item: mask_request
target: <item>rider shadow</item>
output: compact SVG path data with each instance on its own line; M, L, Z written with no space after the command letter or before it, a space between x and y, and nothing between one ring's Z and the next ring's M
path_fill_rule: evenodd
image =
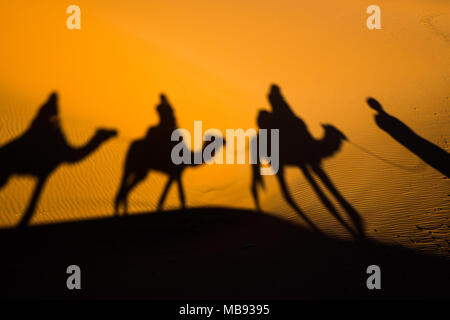
M38 113L27 130L20 136L0 147L0 157L2 160L2 165L0 169L0 189L5 186L10 178L14 175L25 175L37 177L37 183L35 187L30 201L17 227L23 227L27 226L35 211L37 204L46 182L50 176L61 164L66 163L74 164L86 158L96 150L105 142L118 134L116 130L99 129L91 139L84 146L78 147L71 146L67 141L61 127L58 111L58 97L57 93L52 93L47 100L40 108Z
M375 116L375 121L379 128L386 132L393 138L429 165L443 174L447 177L450 177L450 157L449 153L418 135L403 122L387 113L376 99L370 97L367 100L368 105L373 109L378 112Z
M279 169L276 175L280 185L283 196L287 202L314 230L319 231L317 227L303 212L295 202L290 193L285 180L284 169L288 166L294 166L299 168L311 186L322 203L335 218L357 239L365 236L363 219L357 211L345 198L322 167L322 160L331 157L337 153L342 146L343 141L347 140L344 134L332 125L322 125L325 133L322 139L316 139L312 136L303 120L296 116L282 95L278 86L273 85L268 96L273 112L260 111L257 118L258 126L262 129L279 129ZM251 190L258 210L260 210L258 196L258 185L264 187L260 169L261 160L258 155L258 163L252 165L253 176ZM343 219L336 208L316 181L314 175L321 181L326 188L334 197L344 210L352 222L354 229Z
M224 144L224 140L220 141L213 136L206 138L201 150L194 152L187 147L182 136L180 142L172 140L172 134L177 128L176 120L173 109L166 96L161 94L159 103L156 107L160 121L157 125L150 127L145 137L132 142L127 153L121 183L114 201L115 214L119 215L120 208L123 207L124 214L128 214L128 198L131 191L146 178L150 171L159 172L170 176L159 199L157 206L158 211L161 211L171 185L176 182L178 189L180 203L183 210L186 205L184 188L182 182L182 177L183 173L187 167L196 167L201 164L194 163L193 159L200 158L207 162L214 156L214 152L209 153L211 157L203 157L203 151L207 148L216 150ZM172 156L172 152L176 146L183 145L183 159L188 161L180 163L174 163Z

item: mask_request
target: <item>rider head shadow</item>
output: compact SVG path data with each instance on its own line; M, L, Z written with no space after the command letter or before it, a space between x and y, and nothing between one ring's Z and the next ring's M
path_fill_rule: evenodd
M95 151L105 142L109 139L117 135L117 130L98 129L90 141L83 146L79 147L72 147L67 141L63 133L58 112L58 97L57 93L52 93L47 100L40 108L37 115L33 120L29 128L20 136L0 147L0 157L2 160L2 166L0 169L0 188L6 185L10 177L14 175L20 175L33 176L37 178L37 182L30 201L21 220L17 227L23 227L27 226L35 211L40 196L47 180L50 176L61 164L66 163L74 164L84 159Z
M128 150L125 161L122 179L116 196L114 202L115 214L118 215L121 207L123 207L124 214L128 214L128 198L131 191L141 182L146 178L150 171L156 171L168 175L169 177L157 205L158 211L161 211L169 190L173 182L177 183L179 194L179 199L183 209L186 207L185 194L182 182L182 174L187 167L199 166L193 160L200 156L205 162L211 159L203 157L203 151L212 143L218 143L214 137L208 137L205 141L201 150L195 151L189 150L187 153L191 161L188 163L183 162L179 164L175 164L171 156L173 148L179 143L184 143L184 136L182 142L172 141L172 134L177 128L176 120L173 109L166 96L161 94L159 103L156 108L159 118L159 123L149 128L145 137L132 142ZM214 152L212 152L210 157L214 157Z
M322 161L336 154L342 146L343 141L347 140L346 136L339 130L331 125L322 125L325 132L323 138L317 139L312 136L303 120L296 116L282 95L278 86L273 85L268 96L273 112L260 111L257 118L258 126L262 129L279 129L279 169L276 175L280 185L283 196L287 202L314 230L319 231L317 227L303 212L295 202L290 193L285 180L285 167L290 166L299 167L305 177L319 198L322 203L337 220L356 238L364 237L365 233L363 219L353 206L344 198L322 167ZM260 210L258 195L258 186L265 187L260 172L260 161L252 166L253 175L251 190L257 209ZM321 181L342 207L349 217L356 230L352 228L341 216L336 208L315 180L314 175Z
M394 139L429 165L443 174L447 177L450 177L450 155L444 150L432 143L417 134L405 124L395 117L387 113L379 102L373 98L368 98L367 101L368 105L378 113L375 116L375 121L378 127L390 135Z

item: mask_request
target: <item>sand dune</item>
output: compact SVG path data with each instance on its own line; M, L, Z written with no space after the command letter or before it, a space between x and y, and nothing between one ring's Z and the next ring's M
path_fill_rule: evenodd
M151 213L119 218L107 218L34 227L26 233L13 230L0 231L0 243L15 243L15 247L2 250L4 261L0 266L1 296L10 297L77 299L96 298L211 299L269 299L324 298L393 299L448 297L448 274L449 262L441 258L424 255L396 246L383 244L376 241L349 242L318 234L273 216L244 210L214 207L155 213ZM77 293L65 289L65 267L75 263L80 266L82 273L82 290ZM367 289L365 285L367 277L365 269L375 261L382 267L381 291Z
M450 49L448 40L450 7L447 1L377 1L382 9L383 29L371 32L365 28L365 2L356 0L343 4L282 1L275 8L263 1L257 13L248 5L219 3L214 6L198 1L191 5L203 7L198 17L162 4L149 4L123 7L117 2L103 9L102 2L80 1L88 21L80 34L68 33L63 23L55 27L54 21L65 8L48 1L22 12L15 4L1 4L0 28L5 50L0 53L0 146L24 131L51 90L60 92L62 124L69 140L76 145L84 144L99 126L116 127L121 136L108 142L88 159L73 166L60 167L49 179L32 222L36 224L112 216L112 199L118 187L125 154L131 141L143 135L148 127L156 122L155 106L159 92L165 92L173 103L180 127L192 129L194 120L203 120L205 128L254 128L257 110L269 108L266 96L270 83L278 83L295 112L304 119L316 138L322 135L321 123L331 123L344 132L351 142L363 147L375 155L371 155L349 143L334 157L324 162L324 168L344 196L360 213L366 222L369 237L450 258L449 179L427 165L374 124L374 112L365 102L366 96L373 96L381 102L388 112L402 121L423 137L448 152L450 109L449 93ZM228 206L254 209L250 191L250 169L248 165L217 165L188 170L184 179L188 206ZM298 170L290 168L287 172L288 184L296 201L314 222L330 235L345 239L351 237L323 206ZM27 178L14 178L0 192L0 228L12 227L18 222L31 193L34 181ZM146 212L154 209L167 177L152 173L130 196L131 212ZM261 194L262 208L294 223L305 224L282 199L275 177L266 177L267 189ZM169 194L167 208L179 207L178 197L175 187ZM39 19L40 30L35 30L40 10L45 10L46 20ZM280 23L267 23L275 12ZM168 27L165 18L168 14L174 19ZM145 12L153 12L153 19L149 19Z

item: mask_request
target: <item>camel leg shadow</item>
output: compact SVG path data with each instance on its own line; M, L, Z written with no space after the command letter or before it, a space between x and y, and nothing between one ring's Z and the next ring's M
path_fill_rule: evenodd
M251 191L256 208L257 212L261 212L261 208L260 205L258 192L257 188L259 183L263 189L264 187L264 183L261 175L260 174L260 169L259 164L252 164L252 178Z
M181 202L182 209L185 209L185 198L184 191L181 180L181 176L171 176L165 186L159 201L158 204L157 211L160 212L162 211L162 208L166 198L171 185L176 180L178 186L180 202Z
M164 188L158 203L157 210L158 212L162 211L162 207L166 198L170 187L174 180L174 178L172 177L170 177Z
M336 219L342 224L344 228L356 238L357 234L354 231L343 219L335 207L322 190L315 180L306 166L300 166L301 169L305 177L319 198L322 203Z
M123 176L120 188L115 200L115 214L119 216L120 205L123 205L125 215L128 214L128 196L132 189L133 189L148 176L148 172L143 172L135 174L133 173L129 174L125 173Z
M323 183L326 187L336 199L349 216L353 224L359 233L355 233L341 217L338 213L334 207L329 201L325 194L323 194L319 187L311 176L308 180L312 179L312 180L316 186L313 185L313 187L320 198L321 198L322 202L330 211L343 225L356 238L365 236L364 223L360 215L347 200L343 197L334 184L323 169L318 165L312 165L312 169ZM328 206L325 201L326 201L330 204Z
M177 179L177 183L179 191L179 196L182 208L183 209L187 208L186 207L185 203L185 199L184 190L182 184L181 178L180 175Z
M33 194L28 206L21 220L17 226L17 228L23 229L24 228L28 226L28 224L32 217L35 211L38 201L43 190L43 189L48 177L48 175L44 175L46 176L42 176L38 177L38 181L33 192Z
M285 199L288 203L296 212L299 215L308 223L311 228L317 232L320 232L320 230L303 212L297 205L290 194L284 176L284 171L281 167L277 173L277 177L282 191L282 193Z

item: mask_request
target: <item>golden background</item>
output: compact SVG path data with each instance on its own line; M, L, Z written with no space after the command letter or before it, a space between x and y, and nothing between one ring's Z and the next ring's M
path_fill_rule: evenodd
M389 112L407 124L420 135L448 151L449 128L450 48L450 3L446 1L376 1L381 8L382 30L368 30L366 9L371 3L359 0L337 1L264 0L120 1L76 1L81 9L81 30L68 30L66 9L72 2L62 1L1 1L0 6L0 146L20 134L28 127L40 106L54 89L60 94L60 111L64 132L74 145L84 144L99 127L117 128L120 136L109 141L90 157L74 166L62 166L50 177L31 223L45 223L113 215L112 201L119 184L125 153L131 141L144 135L148 127L158 122L155 108L160 93L164 92L172 103L180 127L193 131L194 120L203 120L203 129L256 128L256 115L259 109L270 109L266 96L271 83L279 84L287 100L298 115L304 119L316 137L323 135L320 123L331 123L344 132L350 140L391 161L409 167L422 169L412 173L389 165L346 143L340 153L325 162L324 167L342 193L358 210L366 221L368 234L381 240L396 242L445 255L449 255L449 180L427 166L420 166L420 160L379 129L374 123L373 112L364 101L368 95L377 98ZM211 205L254 208L250 192L250 167L246 165L206 165L186 171L184 182L188 207ZM287 171L289 185L298 204L318 225L331 234L348 237L345 231L324 208L297 168ZM30 197L34 183L31 178L14 178L0 192L0 227L10 227L17 223ZM152 172L147 180L130 195L131 212L154 211L166 177ZM267 177L268 188L261 196L263 210L293 221L303 223L282 199L274 177ZM167 208L179 207L177 189L170 190ZM417 226L433 229L435 240Z

